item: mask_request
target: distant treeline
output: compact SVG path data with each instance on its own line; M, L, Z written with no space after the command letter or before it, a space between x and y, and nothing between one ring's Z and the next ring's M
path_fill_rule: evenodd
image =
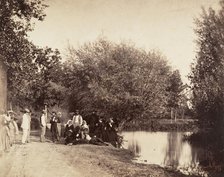
M123 130L126 131L156 131L154 132L160 131L171 132L169 131L180 132L197 132L199 127L198 121L197 120L189 119L174 120L166 119L149 119L146 121L136 121L128 122L128 123L124 125Z

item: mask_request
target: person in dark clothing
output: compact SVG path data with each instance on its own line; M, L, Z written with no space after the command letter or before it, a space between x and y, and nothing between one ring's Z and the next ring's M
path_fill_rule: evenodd
M112 118L113 122L113 127L116 129L118 129L119 125L119 123L117 119L118 118Z
M65 145L70 144L72 144L74 142L75 136L75 129L73 125L72 120L69 120L67 124L66 125L64 133L65 143Z
M60 123L60 120L54 111L52 114L52 116L50 120L51 126L52 140L54 143L56 139L58 142L59 140L59 136L58 132L57 123Z
M109 146L109 144L105 142L101 139L96 136L94 136L89 140L89 144L97 145L102 146Z
M99 117L95 111L93 111L91 115L90 114L89 119L87 123L88 123L90 132L89 131L90 135L94 135L93 134L96 128L96 125L99 121Z
M105 130L106 128L105 132L106 130L106 137L105 141L111 143L114 147L118 147L117 146L118 139L117 132L114 126L114 122L112 118L110 118L106 125Z
M94 132L93 133L93 137L95 135L96 136L103 140L105 140L105 125L102 118L99 118L98 122L96 123Z

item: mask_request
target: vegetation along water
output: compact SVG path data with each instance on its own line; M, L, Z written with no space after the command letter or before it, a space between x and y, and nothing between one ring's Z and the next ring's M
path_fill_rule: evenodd
M183 84L179 69L173 69L164 55L154 50L147 51L127 42L116 43L109 40L105 37L100 37L96 40L76 47L69 45L64 57L59 50L35 45L29 38L28 33L34 29L33 23L35 20L42 21L46 18L45 10L47 7L42 0L0 0L0 67L1 73L0 86L0 114L5 114L8 109L16 113L16 121L20 125L22 116L21 110L28 107L31 111L32 125L38 125L40 113L44 108L48 108L48 112L61 111L63 116L61 123L66 123L71 113L78 109L84 118L91 117L91 113L95 111L99 117L106 122L112 118L117 123L120 130L149 130L155 133L137 133L125 132L124 136L130 141L125 146L140 156L137 160L161 165L165 167L173 166L184 172L186 166L192 171L199 169L212 177L221 177L224 173L224 40L224 0L220 1L219 9L203 9L199 17L195 19L195 32L197 36L196 42L197 44L195 60L193 61L189 75L189 84ZM7 130L7 126L1 118L0 126ZM0 141L0 150L5 151L2 141ZM4 139L6 133L2 131L0 139ZM144 155L146 146L150 155ZM188 130L193 134L183 136ZM155 157L159 150L162 154ZM155 143L159 140L160 145ZM138 138L134 139L136 133Z

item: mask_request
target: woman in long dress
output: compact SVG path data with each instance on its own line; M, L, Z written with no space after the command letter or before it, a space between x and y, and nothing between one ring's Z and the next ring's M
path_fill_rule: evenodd
M7 118L7 122L9 130L10 136L10 145L11 145L15 144L16 140L16 136L17 136L19 132L18 130L18 126L15 120L15 114L14 112L10 110L9 112L8 110Z
M9 129L7 123L8 123L7 121L7 117L4 113L3 115L0 115L0 153L7 152L9 151L10 145L10 136Z

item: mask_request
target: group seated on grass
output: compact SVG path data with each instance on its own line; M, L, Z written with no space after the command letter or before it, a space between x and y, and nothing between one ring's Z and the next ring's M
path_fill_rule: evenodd
M109 146L111 145L115 147L120 148L122 147L122 136L117 133L117 128L115 123L111 117L108 122L105 122L101 119L97 120L97 122L92 126L87 125L87 123L84 119L81 126L74 126L72 120L68 120L66 124L64 132L65 144L66 145L85 144L85 143L90 144L105 146Z

